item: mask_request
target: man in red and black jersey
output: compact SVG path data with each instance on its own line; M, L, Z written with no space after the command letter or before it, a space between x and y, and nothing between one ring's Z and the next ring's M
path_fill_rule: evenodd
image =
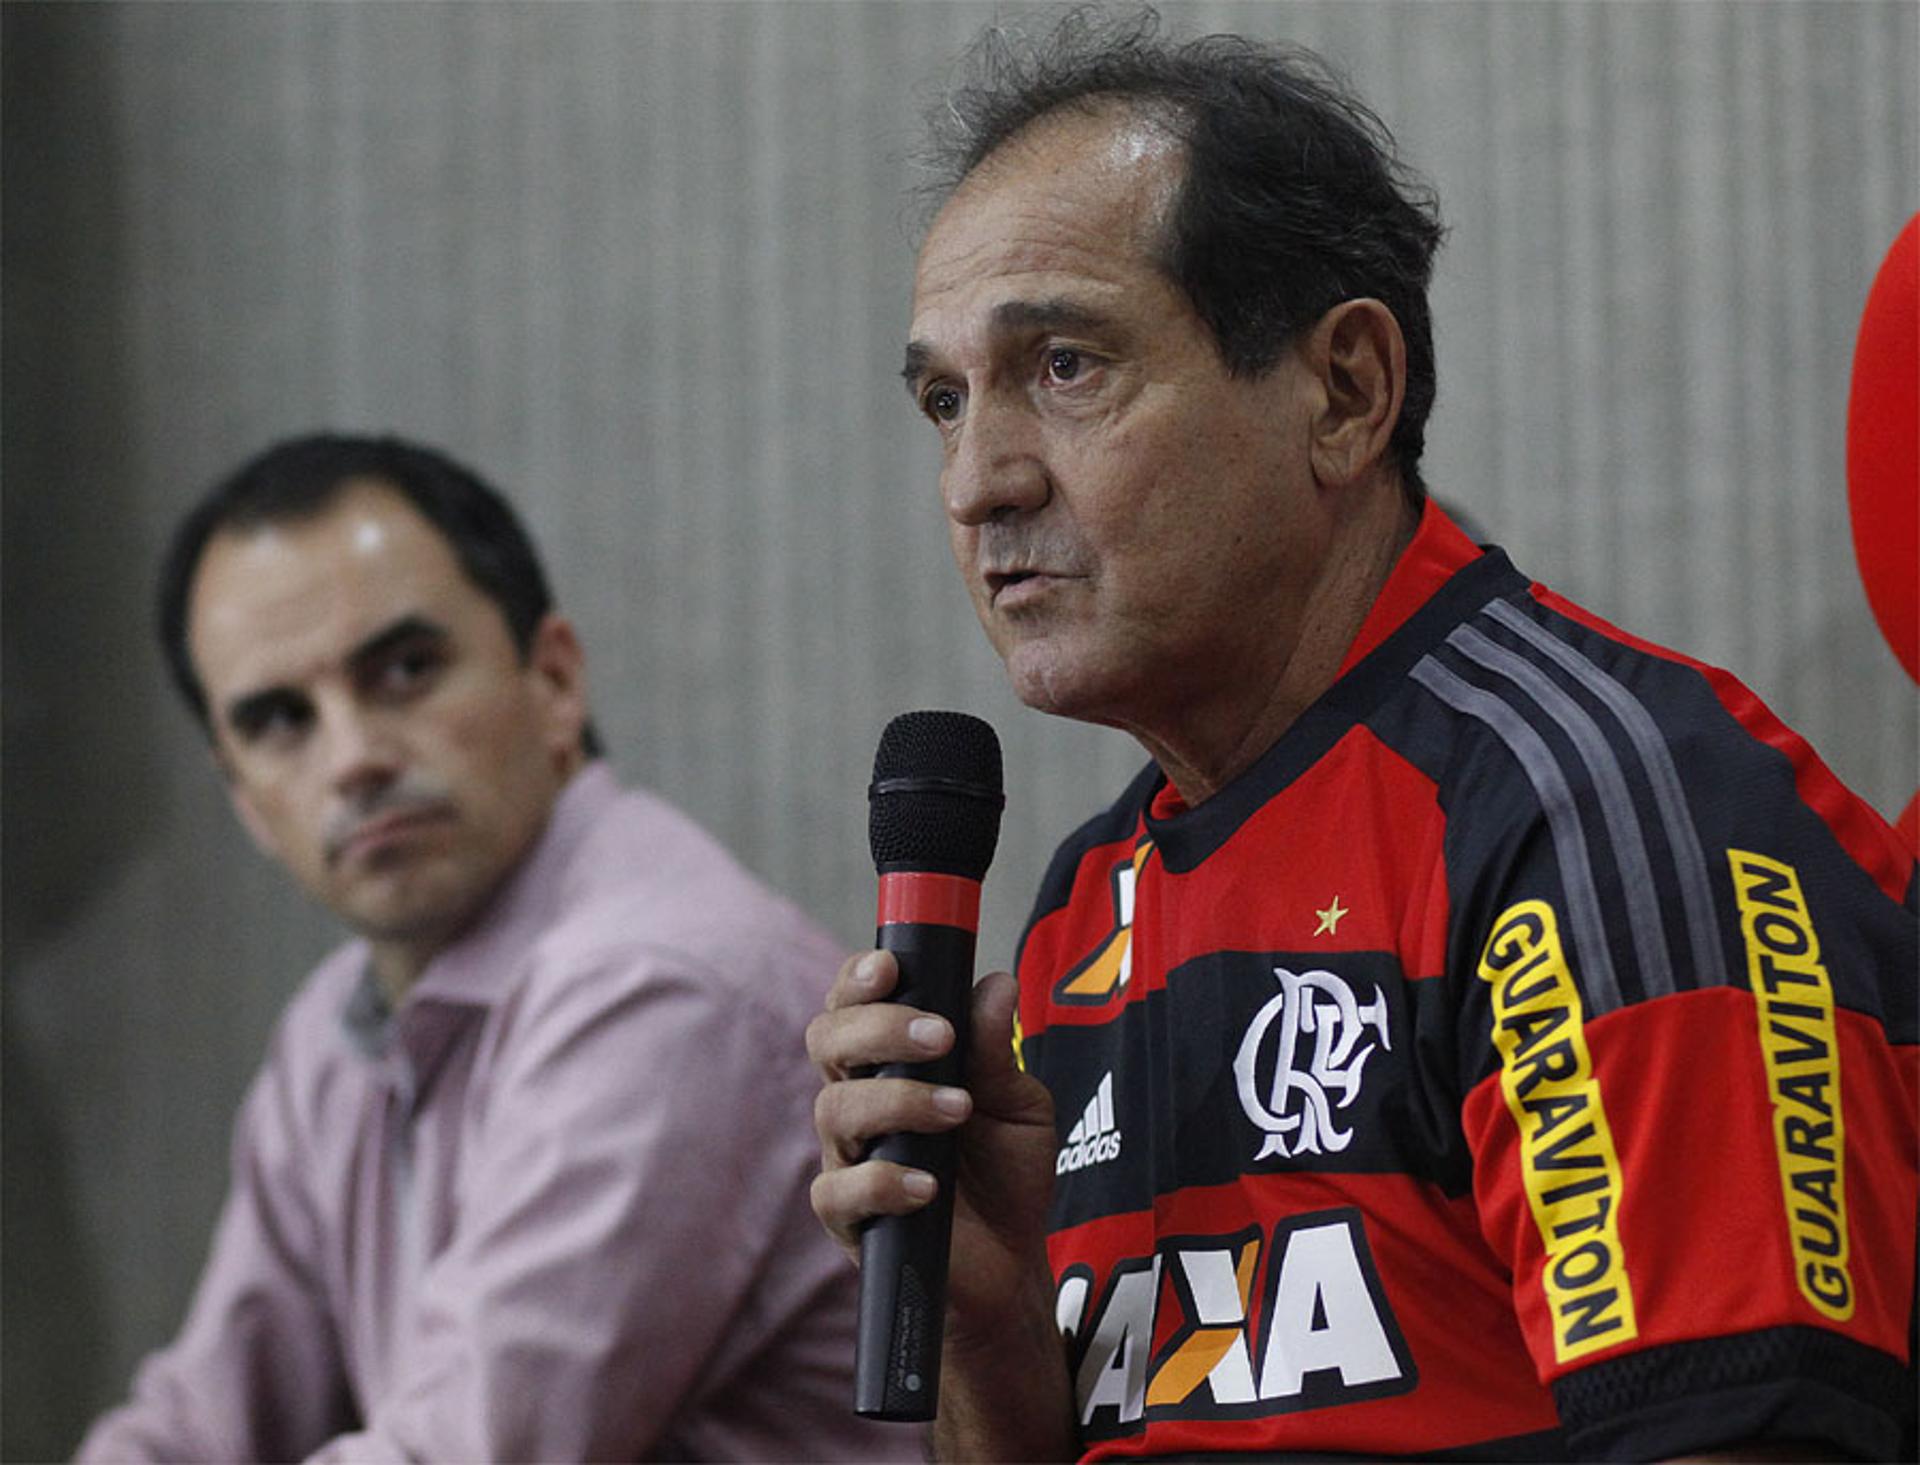
M947 1456L1026 1459L1252 1452L1271 1456L1912 1458L1919 933L1914 859L1732 676L1630 638L1476 546L1425 496L1418 466L1434 371L1425 289L1440 228L1377 121L1303 56L1221 38L1180 47L1069 28L1033 57L988 49L982 78L940 112L959 129L952 186L920 252L906 380L945 447L941 486L958 564L1019 696L1041 710L1127 728L1153 757L1132 788L1063 846L1044 882L1013 981L981 982L967 1091L864 1076L870 1065L945 1051L947 1023L883 1001L896 972L878 952L848 963L809 1041L824 1074L816 1211L845 1244L865 1218L924 1205L932 1178L861 1156L874 1134L955 1129L961 1147L938 1443Z

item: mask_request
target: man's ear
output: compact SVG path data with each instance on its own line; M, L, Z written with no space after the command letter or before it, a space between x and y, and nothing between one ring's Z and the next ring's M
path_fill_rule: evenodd
M542 707L548 747L562 767L570 770L577 759L588 714L584 651L571 621L556 612L548 612L535 629L526 656L527 669Z
M1321 400L1311 427L1310 456L1317 480L1332 487L1354 483L1385 461L1404 400L1406 369L1405 336L1390 309L1378 299L1362 298L1342 302L1321 317L1302 344L1303 355L1321 390Z

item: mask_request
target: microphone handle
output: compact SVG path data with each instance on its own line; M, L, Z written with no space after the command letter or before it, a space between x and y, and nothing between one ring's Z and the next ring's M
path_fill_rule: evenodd
M954 1194L954 1140L952 1134L899 1133L880 1138L870 1155L932 1173L939 1184L935 1200L909 1215L875 1217L862 1232L854 1408L859 1415L888 1420L927 1421L936 1416ZM876 945L896 955L901 975L894 1001L947 1017L957 1038L949 1053L929 1062L886 1064L877 1073L954 1087L963 1084L976 936L972 929L929 923L891 923L878 927Z

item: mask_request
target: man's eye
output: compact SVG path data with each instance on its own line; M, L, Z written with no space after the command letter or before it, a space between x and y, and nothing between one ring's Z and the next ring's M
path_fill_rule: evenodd
M1071 382L1079 377L1084 365L1084 359L1079 351L1069 348L1053 348L1047 353L1046 366L1049 379L1060 383Z
M306 731L311 721L311 707L289 700L276 700L244 709L234 719L235 731L242 741L251 744L283 745L297 738Z
M386 659L378 671L375 681L378 690L390 693L401 694L415 690L430 679L443 663L443 657L435 648L420 647L401 651Z
M926 392L922 400L923 411L936 422L947 424L958 419L963 405L963 395L951 385L936 385Z

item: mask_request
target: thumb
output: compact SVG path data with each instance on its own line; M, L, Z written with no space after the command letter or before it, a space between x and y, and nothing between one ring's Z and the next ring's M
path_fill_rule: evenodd
M1007 1118L1026 1118L1037 1103L1050 1109L1045 1089L1020 1069L1014 1039L1018 994L1017 982L1002 970L983 977L972 989L971 1036L967 1082L978 1109Z
M970 1067L979 1070L979 1078L1000 1074L1017 1067L1018 1061L1014 1043L1014 1030L1018 996L1017 983L1007 972L997 970L980 979L971 990L972 1052Z

